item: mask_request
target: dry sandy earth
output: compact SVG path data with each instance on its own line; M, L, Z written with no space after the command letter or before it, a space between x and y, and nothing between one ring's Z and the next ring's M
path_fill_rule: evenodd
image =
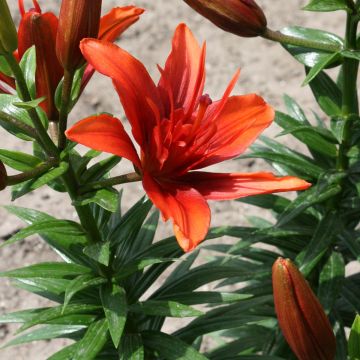
M242 39L221 31L195 13L180 0L137 0L136 5L143 7L147 10L138 23L125 33L120 41L121 45L143 61L154 76L158 76L155 63L163 64L169 50L171 37L176 25L181 22L186 22L200 41L207 41L207 75L206 91L215 99L220 97L228 82L238 67L242 69L241 79L233 93L243 93L258 92L277 108L282 108L282 95L286 93L296 98L309 111L316 107L308 89L300 88L303 76L303 68L279 46L261 39ZM258 0L259 4L263 6L267 15L270 28L277 29L293 24L330 30L342 35L343 14L338 13L318 14L299 11L307 0ZM107 111L122 117L122 110L109 80L98 75L93 78L72 116L73 121L98 111ZM57 259L56 257L37 237L17 245L0 250L0 270L10 269L37 262ZM54 192L50 189L44 188L17 201L17 205L31 207L48 212L60 218L74 218L75 216L67 198ZM42 303L36 298L12 288L6 280L0 280L0 313L37 306ZM44 342L16 348L5 349L0 352L0 359L26 360L44 360L60 346L61 342L44 343ZM213 225L244 223L244 217L251 209L241 204L233 202L213 203ZM20 222L0 207L0 237L4 237L23 226ZM136 184L126 189L124 205L126 209L142 195L141 187ZM218 170L249 171L249 161L231 161L220 166ZM25 145L7 135L2 138L1 148L21 150L27 149ZM53 11L57 13L60 0L38 0L44 9ZM115 6L129 5L128 1L118 0L104 0L104 12ZM14 327L0 326L0 345L10 339L9 333ZM10 199L8 190L0 193L0 205L9 204ZM8 0L14 15L18 21L17 0ZM160 224L160 236L169 230L167 226ZM260 170L259 162L251 166L251 171ZM275 134L277 130L273 128L268 130L268 134ZM288 144L294 140L287 139ZM119 172L125 172L123 167Z

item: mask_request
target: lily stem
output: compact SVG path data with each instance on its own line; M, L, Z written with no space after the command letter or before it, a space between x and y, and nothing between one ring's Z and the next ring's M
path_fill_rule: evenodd
M116 185L127 183L140 181L142 178L138 173L134 172L132 173L126 174L99 181L86 184L81 187L79 191L82 193L85 193L94 190L96 190Z
M65 69L64 74L64 78L62 91L61 104L59 116L59 133L58 146L60 150L64 149L66 145L66 139L65 132L67 128L67 124L69 109L71 98L71 93L74 75L74 71L70 71Z
M20 130L24 133L36 140L38 140L38 135L35 129L32 127L22 122L11 115L8 114L2 111L0 111L0 121L2 121L6 123L14 126Z
M337 162L337 170L343 171L347 169L348 165L348 159L346 155L349 148L351 140L351 127L352 117L359 114L357 87L357 80L359 65L359 61L355 59L344 58L342 68L343 73L342 92L342 107L341 116L344 122L343 139L339 147L339 152ZM352 50L356 50L357 45L356 42L358 19L352 14L347 14L346 35L346 49Z
M302 38L286 35L278 31L274 31L267 28L261 36L266 39L281 43L281 44L286 45L300 46L317 50L321 50L331 52L337 52L342 50L341 45L334 45L326 44L312 40L307 40Z
M35 127L39 140L40 144L47 155L57 160L60 158L61 146L59 150L51 139L43 125L37 112L35 109L28 109L27 111ZM74 205L82 225L86 232L89 243L96 243L102 240L92 213L90 207L87 205L84 206ZM13 73L16 80L17 86L21 99L26 102L32 100L29 90L22 71L18 63L12 54L7 54L5 57ZM64 160L69 162L69 168L68 172L62 175L62 179L72 201L76 201L78 194L78 189L79 185L73 170L72 165L69 159ZM66 129L68 106L70 102L72 75L69 80L70 73L68 74L63 86L67 89L63 91L62 118L60 117L63 121L62 128ZM63 133L62 144L66 144L64 131Z
M32 179L36 177L45 173L57 164L57 160L55 159L50 159L50 160L37 166L33 169L22 173L10 176L7 176L7 178L6 182L8 186L11 185L15 185Z

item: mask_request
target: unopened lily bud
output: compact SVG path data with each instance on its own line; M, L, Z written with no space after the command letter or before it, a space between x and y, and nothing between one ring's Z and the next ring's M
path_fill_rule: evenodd
M0 160L0 190L4 190L7 185L7 174L6 169L3 163Z
M18 44L17 43L17 33L16 28L14 23L6 0L0 0L0 55L14 52L17 48Z
M334 360L336 349L336 344L334 335L329 321L319 301L314 294L309 285L303 276L293 263L288 259L279 258L273 265L272 274L273 287L275 308L280 328L287 342L299 360Z
M73 71L85 62L79 47L80 41L85 38L97 38L99 30L102 0L63 0L61 7L59 19L59 24L56 42L56 50L57 56L63 68L69 71Z
M260 35L265 31L267 24L266 18L261 8L252 0L183 0L196 11L222 29L226 31L242 37L255 37Z

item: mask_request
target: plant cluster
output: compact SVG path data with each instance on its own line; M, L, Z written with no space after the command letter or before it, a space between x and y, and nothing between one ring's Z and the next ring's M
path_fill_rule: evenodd
M240 74L234 75L219 101L204 93L205 71L205 45L201 46L186 24L179 24L174 33L171 52L160 71L160 81L156 84L140 61L113 42L139 19L144 10L134 6L118 7L101 17L102 0L62 0L59 16L42 10L37 0L30 10L19 0L20 24L15 28L6 0L0 0L0 126L15 138L32 143L32 154L0 149L0 190L12 186L12 201L46 185L55 191L66 192L78 216L78 221L58 219L40 211L10 205L5 208L28 224L0 246L10 246L36 233L60 256L62 261L40 263L17 269L5 269L0 275L12 279L15 286L52 301L53 305L45 308L27 309L0 316L0 322L21 324L14 339L4 346L58 338L71 339L72 343L51 356L49 360L134 359L203 360L267 359L334 360L360 360L360 273L346 277L345 267L360 258L360 124L357 83L360 54L357 26L360 19L360 0L312 0L304 9L308 11L346 11L345 38L326 31L294 26L277 31L269 29L264 11L252 0L183 0L190 6L221 29L242 37L261 37L281 44L305 69L304 85L309 86L320 109L311 120L293 98L285 97L287 113L276 111L257 94L231 95ZM66 120L96 70L111 79L131 127L131 135L125 131L122 121L106 112L87 116L69 128ZM272 221L250 216L250 226L227 225L212 228L209 200L234 200L253 205L272 214ZM235 173L215 173L202 170L208 166L236 158L262 158L273 166L275 172ZM283 129L281 136L292 136L305 145L306 153L296 151L276 140L260 135L273 121ZM127 183L141 180L145 195L124 214L121 209L121 197ZM160 215L163 221L172 221L174 237L154 241ZM162 330L168 317L192 319L169 335ZM121 169L121 158L132 161L134 172L111 177L113 169ZM210 241L226 235L235 239L232 245ZM203 262L199 249L215 251L214 255ZM77 143L91 148L83 156L77 151ZM297 191L295 199L273 193ZM336 80L327 74L329 68L339 69ZM217 285L206 291L201 288L215 281ZM17 171L17 175L8 175L7 167ZM213 340L205 349L203 342L209 338ZM98 160L103 152L111 155Z

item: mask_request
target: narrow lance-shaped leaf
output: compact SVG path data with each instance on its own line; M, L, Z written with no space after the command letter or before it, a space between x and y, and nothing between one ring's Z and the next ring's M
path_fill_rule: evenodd
M119 346L125 325L127 316L127 306L126 295L125 290L121 287L115 284L105 285L101 287L100 295L108 325L108 326L112 340L116 348Z

